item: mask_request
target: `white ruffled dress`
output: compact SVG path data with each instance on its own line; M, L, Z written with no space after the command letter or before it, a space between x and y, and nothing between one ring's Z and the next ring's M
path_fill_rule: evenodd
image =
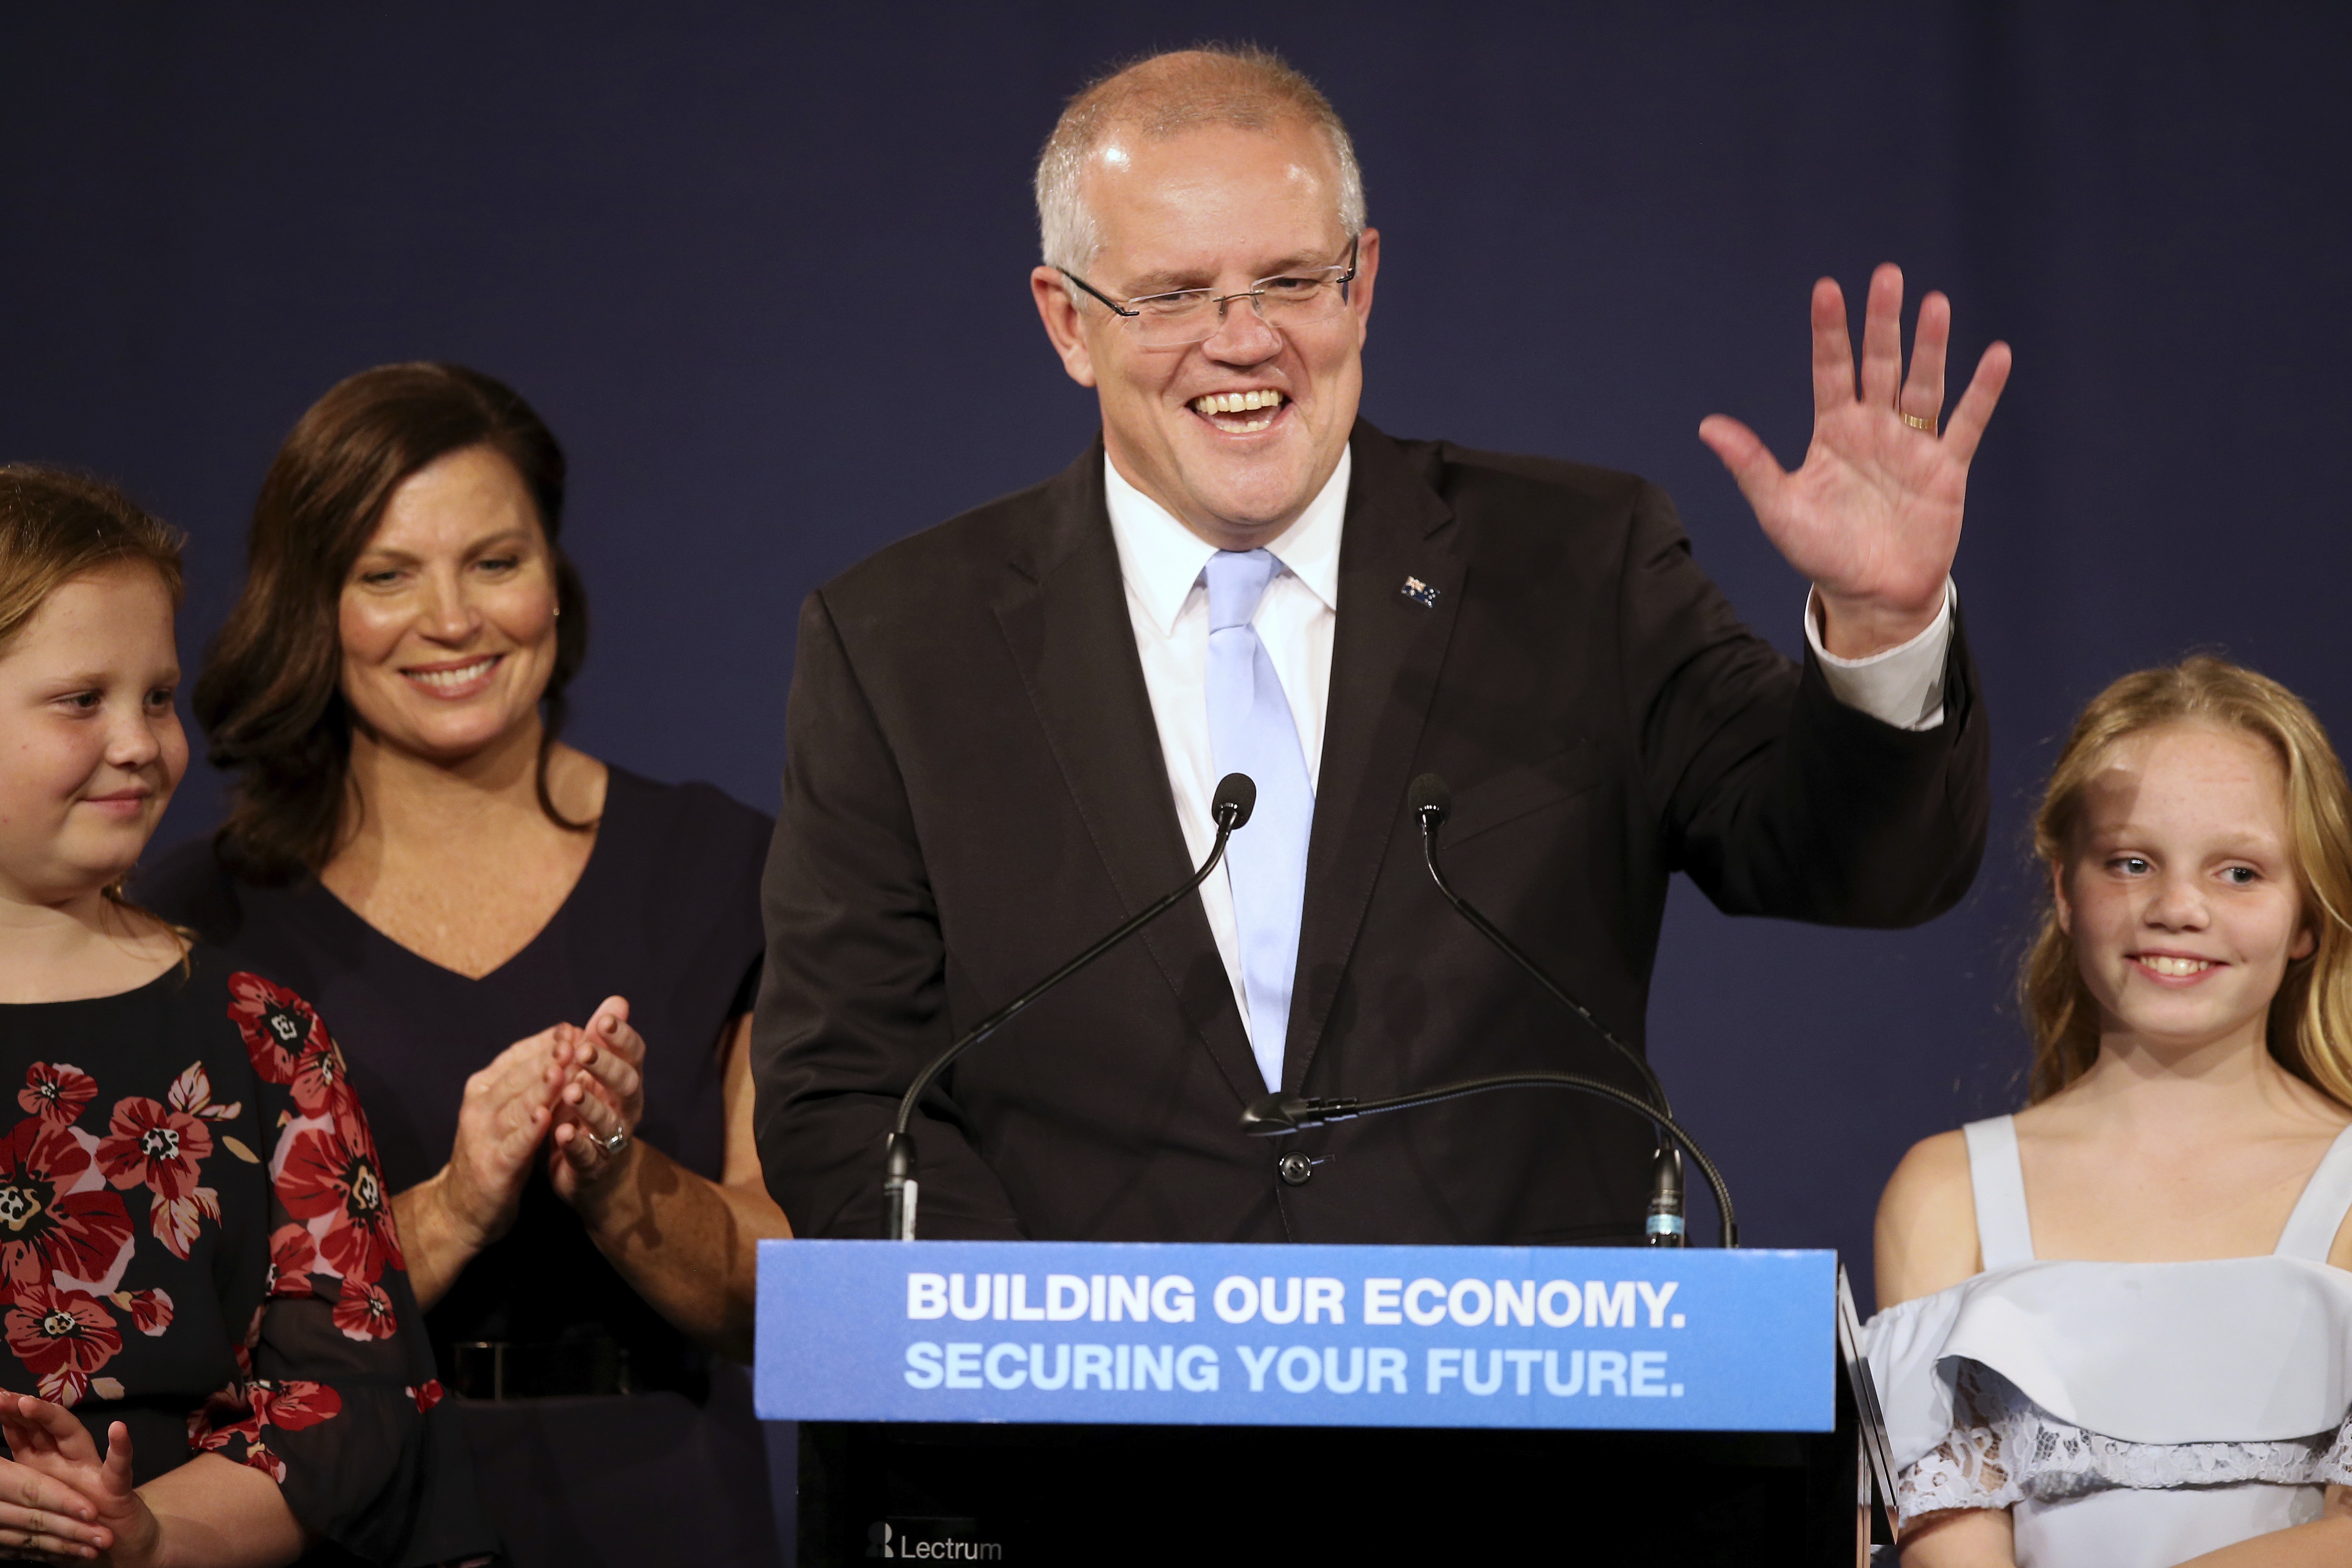
M2012 1119L2002 1117L1965 1127L1984 1271L1946 1290L1880 1311L1863 1331L1886 1421L1903 1520L1947 1509L2011 1509L2019 1568L2165 1568L2210 1550L2316 1518L2327 1483L2352 1483L2352 1274L2325 1261L2352 1199L2352 1127L2338 1137L2306 1186L2272 1256L2168 1264L2035 1260Z

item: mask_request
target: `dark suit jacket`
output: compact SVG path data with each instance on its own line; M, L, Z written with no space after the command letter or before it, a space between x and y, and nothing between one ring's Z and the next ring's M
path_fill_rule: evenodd
M1635 476L1390 437L1360 422L1346 515L1334 656L1284 1088L1367 1098L1507 1068L1559 1068L1627 1080L1627 1070L1444 905L1423 869L1405 791L1426 770L1453 784L1446 865L1457 887L1564 979L1621 1037L1638 1043L1669 873L1684 870L1725 910L1885 927L1926 921L1962 896L1980 858L1989 802L1987 727L1961 638L1954 637L1941 728L1904 732L1837 703L1813 665L1791 663L1746 629L1696 563L1665 495ZM814 593L803 606L788 717L789 761L764 889L768 953L755 1029L758 1141L768 1184L801 1236L878 1235L883 1137L911 1076L958 1033L1185 877L1190 869L1124 599L1097 447L1060 476L886 549ZM921 1232L929 1237L1507 1244L1629 1240L1646 1212L1647 1123L1607 1104L1561 1093L1486 1096L1269 1142L1240 1133L1238 1113L1264 1088L1201 904L1191 899L963 1058L917 1119ZM1296 1187L1275 1166L1290 1147L1322 1162ZM1438 590L1427 607L1400 593L1409 574Z

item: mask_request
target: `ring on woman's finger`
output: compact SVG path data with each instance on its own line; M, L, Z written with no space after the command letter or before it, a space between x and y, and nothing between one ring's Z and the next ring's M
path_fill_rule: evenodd
M626 1148L630 1140L630 1134L625 1127L621 1127L607 1136L598 1137L592 1133L589 1138L608 1156L616 1156Z
M1915 429L1920 430L1933 436L1937 433L1937 419L1934 416L1920 416L1904 411L1900 416L1906 425Z

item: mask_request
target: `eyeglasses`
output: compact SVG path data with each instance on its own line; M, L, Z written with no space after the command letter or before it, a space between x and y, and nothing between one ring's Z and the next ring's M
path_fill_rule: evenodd
M1068 269L1061 269L1065 279L1113 311L1135 335L1139 346L1148 349L1179 349L1206 341L1221 331L1230 302L1246 299L1263 322L1276 329L1308 326L1338 316L1348 304L1347 286L1355 279L1360 236L1351 239L1347 263L1265 278L1241 293L1220 295L1209 289L1192 289L1131 298L1123 302L1109 297Z

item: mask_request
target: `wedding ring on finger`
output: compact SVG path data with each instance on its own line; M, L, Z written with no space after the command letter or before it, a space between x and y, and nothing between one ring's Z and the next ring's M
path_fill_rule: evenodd
M1900 416L1906 425L1932 436L1937 433L1937 421L1936 417L1916 416L1907 412L1902 412Z
M590 1133L590 1139L608 1156L616 1156L626 1148L630 1141L630 1135L626 1128L618 1128L608 1136L599 1137Z

